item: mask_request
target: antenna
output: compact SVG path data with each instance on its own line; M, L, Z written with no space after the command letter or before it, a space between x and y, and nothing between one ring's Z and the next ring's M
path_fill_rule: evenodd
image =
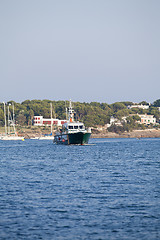
M72 103L70 98L69 111L69 121L72 122L74 121L74 113L73 115L74 111L72 108Z

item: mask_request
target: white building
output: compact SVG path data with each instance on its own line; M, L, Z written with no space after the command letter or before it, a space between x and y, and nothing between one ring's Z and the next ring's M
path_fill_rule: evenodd
M42 117L44 116L34 116L33 121L33 125L36 126L46 126L44 125L49 126L51 126L51 123L52 121L52 125L61 126L67 121L65 120L53 119L53 117L51 122L51 118L48 119Z
M125 122L126 122L126 118L128 118L126 116L122 117L122 120L120 120L116 118L115 119L112 115L110 119L110 124L107 124L107 127L109 127L114 124L114 125L118 126L122 126L122 123Z
M144 105L140 104L142 105L135 104L134 105L130 105L126 108L130 109L135 108L145 109L149 109L150 104L148 105Z
M152 124L156 124L156 117L155 119L154 115L148 115L146 114L142 115L138 114L139 117L141 118L140 123L143 124L149 124L147 125Z
M155 119L154 115L150 115L144 114L140 115L142 114L137 114L141 119L142 120L138 121L139 123L144 124L149 124L147 125L152 124L156 124L156 117ZM112 116L110 119L110 124L107 124L107 127L109 127L113 124L117 126L121 126L123 122L127 122L126 121L127 116L122 117L122 120L117 120L119 119L115 118ZM131 114L128 116L132 116L135 114Z

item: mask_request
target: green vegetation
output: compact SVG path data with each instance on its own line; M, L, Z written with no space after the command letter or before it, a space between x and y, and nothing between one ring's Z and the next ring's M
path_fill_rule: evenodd
M155 116L158 123L160 118L160 110L156 107L160 107L160 98L154 102L154 103L150 105L149 109L145 110L137 108L128 109L127 106L134 104L131 102L118 102L111 104L95 102L87 103L74 102L73 106L76 113L75 116L76 119L84 122L86 126L95 127L98 125L104 126L110 122L110 117L112 116L120 120L125 116L127 117L125 122L122 121L122 126L117 126L113 125L107 130L117 132L130 131L134 129L144 128L144 125L137 124L137 120L140 118L135 114L150 114ZM66 119L66 112L65 108L69 105L69 101L61 101L39 100L26 100L21 103L17 103L13 101L6 102L8 104L14 102L16 124L20 126L32 126L32 120L34 115L37 116L41 115L45 118L50 118L50 103L52 103L53 109L53 117L60 119ZM0 103L0 126L3 127L4 125L4 116L3 103ZM139 104L149 105L145 100ZM11 113L13 108L10 108Z

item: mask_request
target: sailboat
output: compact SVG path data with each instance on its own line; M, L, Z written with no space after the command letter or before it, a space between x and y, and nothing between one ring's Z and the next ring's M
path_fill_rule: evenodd
M50 134L46 134L42 136L41 136L37 139L42 140L54 140L54 137L52 133L53 129L52 115L52 103L50 103L51 113L51 133Z
M20 140L24 141L24 137L20 136L19 137L16 131L15 125L14 112L14 104L12 104L13 110L13 119L10 113L9 107L10 105L9 103L8 108L8 129L7 126L6 113L6 109L5 104L4 102L4 111L5 127L5 135L3 136L1 136L1 140ZM13 132L11 132L11 127L13 128Z

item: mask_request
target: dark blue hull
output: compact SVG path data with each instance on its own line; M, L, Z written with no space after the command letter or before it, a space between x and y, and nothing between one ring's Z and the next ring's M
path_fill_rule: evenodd
M79 144L81 145L88 144L89 139L91 135L91 133L87 133L79 132L78 133L74 133L66 134L56 135L54 141L55 143L59 144L63 144L67 145L72 144Z

